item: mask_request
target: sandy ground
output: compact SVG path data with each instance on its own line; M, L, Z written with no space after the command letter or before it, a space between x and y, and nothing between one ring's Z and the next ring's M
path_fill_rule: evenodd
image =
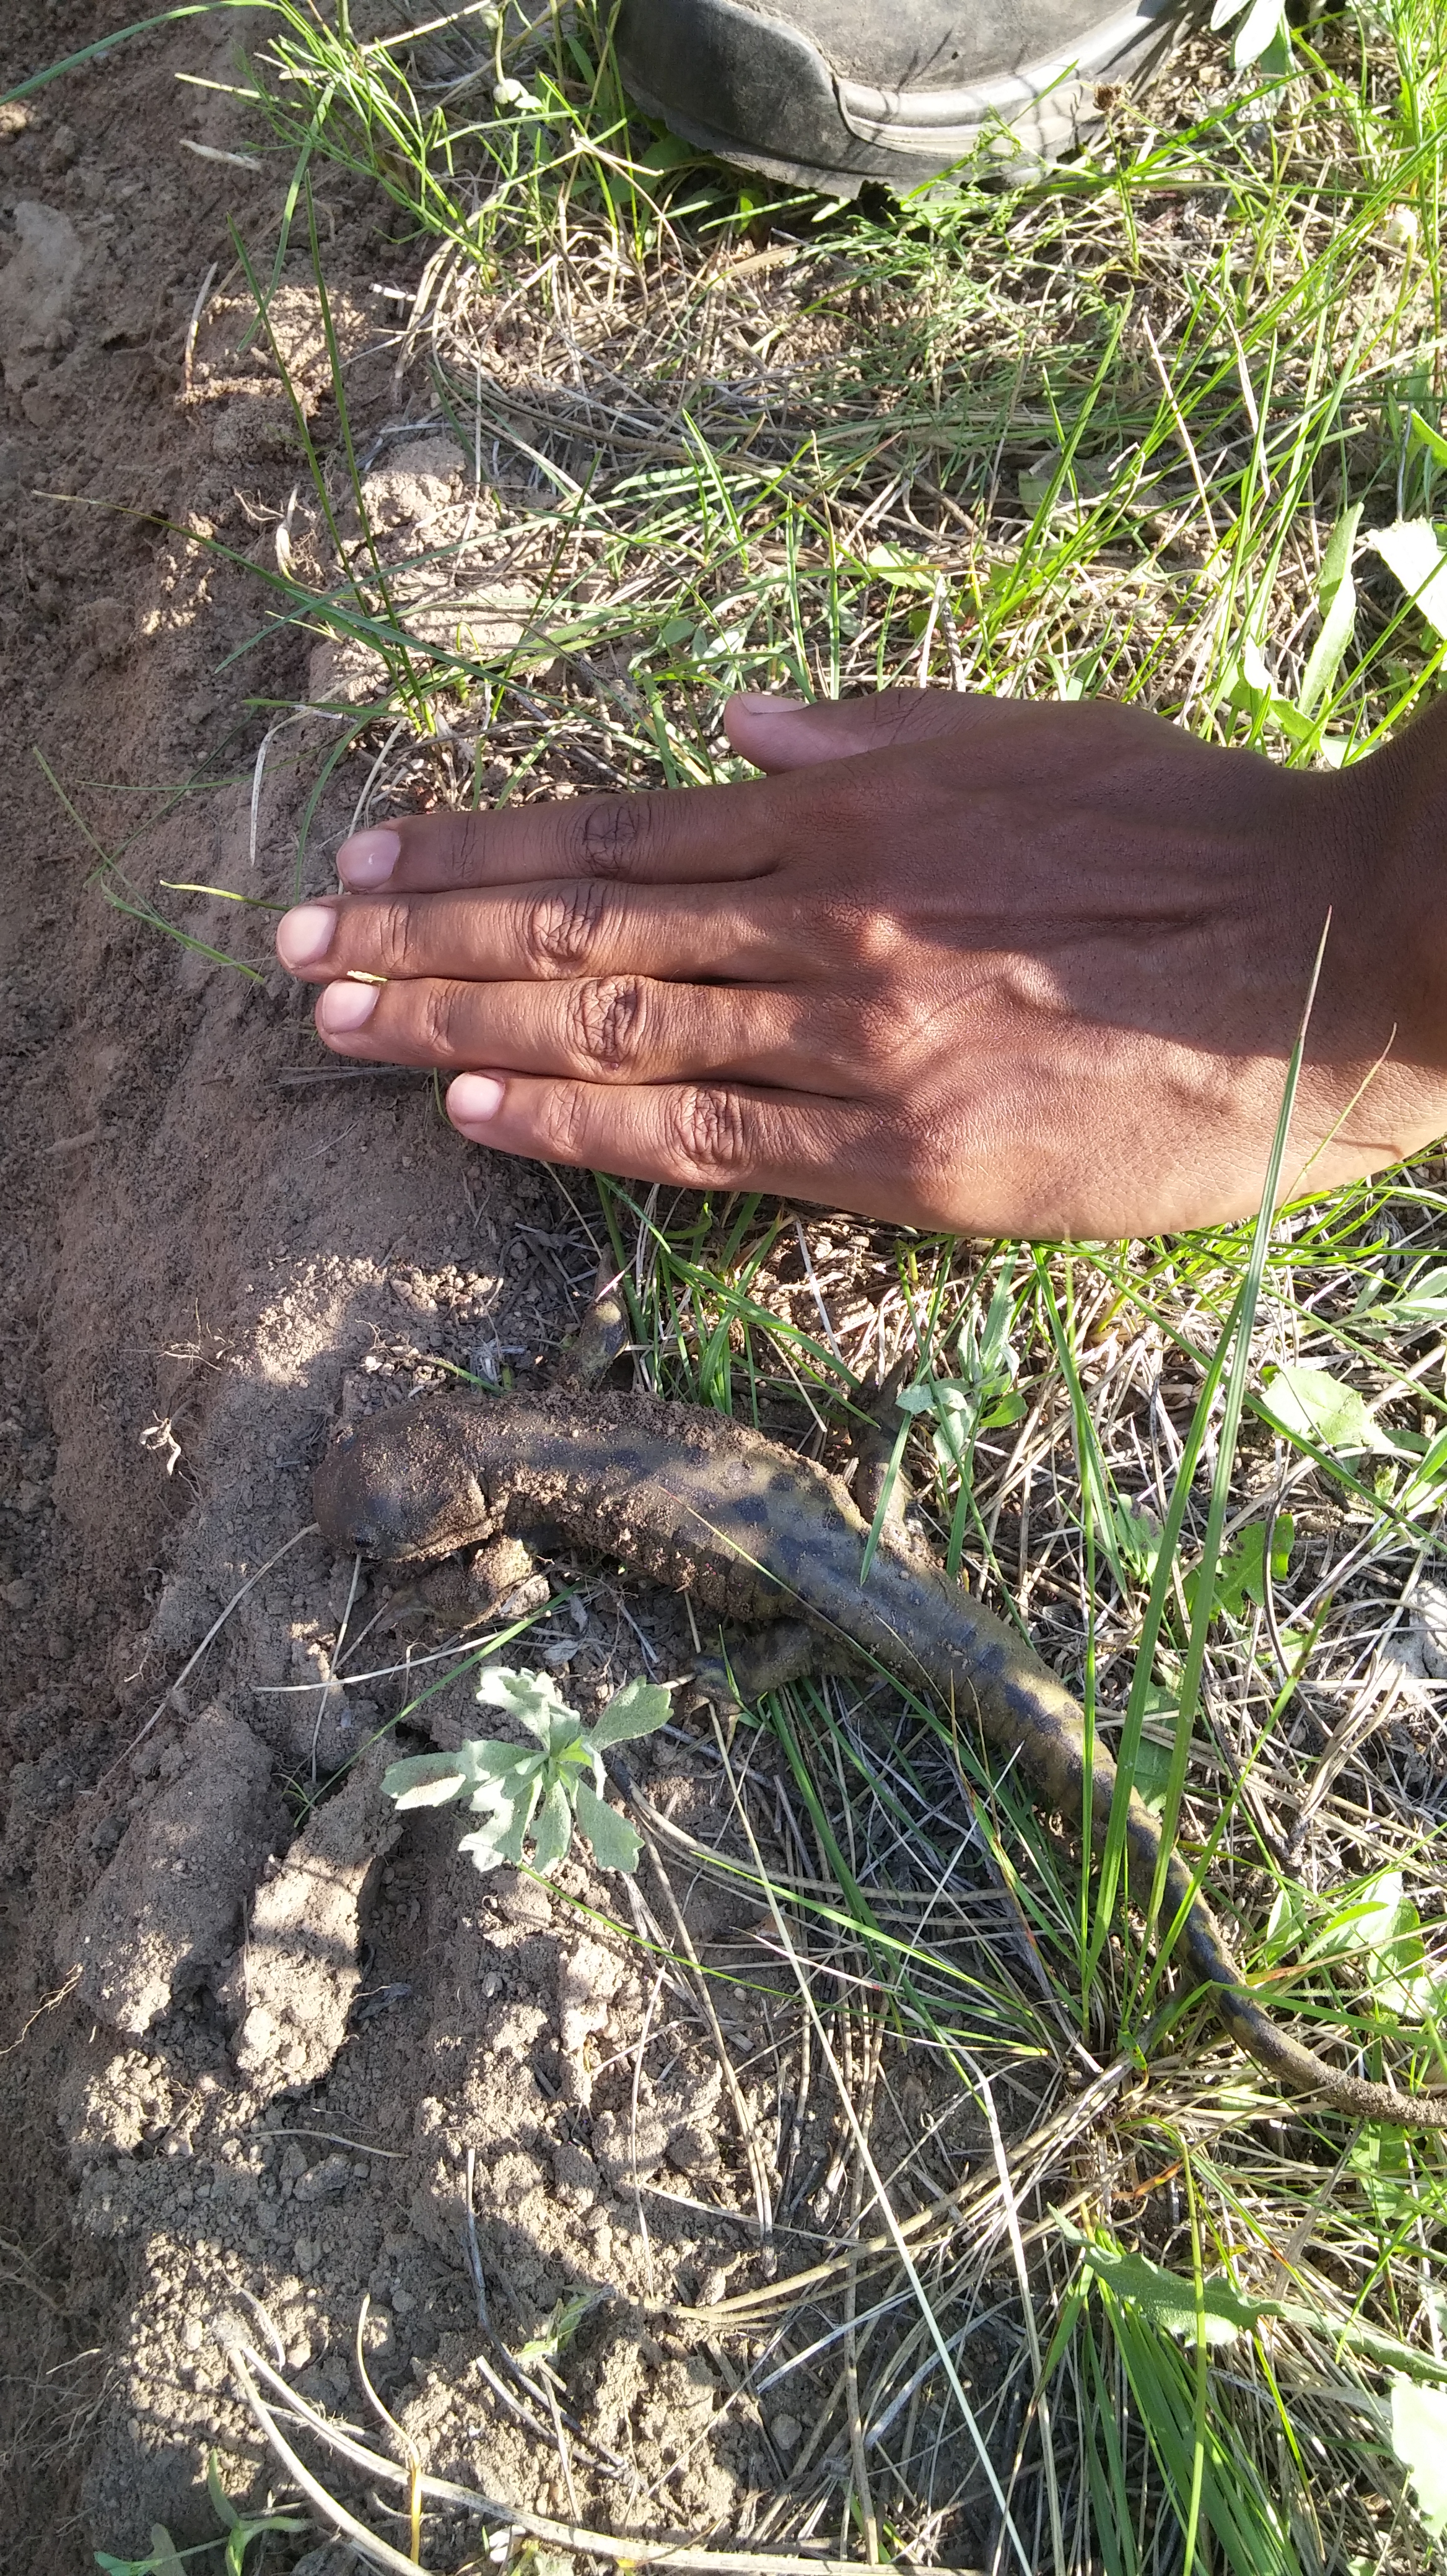
M476 2369L483 2341L464 2253L466 2155L472 2154L482 2260L499 2330L515 2346L580 2285L600 2295L568 2358L574 2498L585 2517L745 2532L800 2431L729 2401L716 2348L677 2309L759 2277L750 2208L744 2140L695 2010L605 1927L619 1894L570 1863L556 1893L468 1869L446 1816L398 1831L368 1746L401 1701L396 1675L346 1692L287 1687L323 1678L354 1578L305 1530L310 1467L338 1411L398 1396L499 1345L520 1375L543 1366L573 1324L591 1265L584 1234L551 1177L464 1149L412 1076L335 1077L286 978L248 980L105 906L62 790L143 891L163 879L285 893L326 728L293 728L268 765L252 866L249 785L264 714L307 693L307 640L279 628L227 671L224 657L266 625L262 585L196 540L274 563L277 522L303 471L276 373L245 339L228 219L269 257L284 181L194 154L235 143L226 102L173 74L225 72L225 47L205 22L137 42L8 116L0 146L4 699L11 817L0 922L5 1078L0 1540L6 1811L0 1927L7 2567L67 2576L97 2547L143 2551L158 2519L182 2546L215 2533L201 2483L210 2441L233 2493L266 2491L260 2441L232 2394L215 2327L248 2298L264 2303L292 2376L323 2407L356 2407L350 2352L364 2294L372 2376L430 2461L514 2502L570 2510L557 2443L508 2417ZM329 169L318 183L357 436L378 446L377 509L404 551L454 525L461 458L428 418L426 383L395 375L384 284L414 285L422 251L390 240L375 200ZM552 1562L542 1648L585 1709L641 1665L615 1576ZM364 1579L349 1611L385 1666L444 1641L485 1606L462 1571L404 1587ZM85 0L11 0L0 34L0 78L13 79L118 23ZM324 447L336 427L307 269L290 264L277 312ZM683 1824L707 1825L716 1793L709 1757L674 1739L653 1758L650 1791ZM352 763L315 816L304 882L324 885L360 779ZM266 960L265 916L193 897L187 928ZM699 1955L725 1957L739 1928L716 1890L683 1890ZM232 1596L291 1540L168 1705L164 1693ZM456 1740L466 1696L444 1689L427 1706L437 1740ZM219 272L185 387L186 326L212 263ZM742 2000L725 2035L743 2062L761 2034ZM644 1605L662 1654L677 1651L671 1604ZM633 2072L645 2013L672 2036ZM743 2081L747 2118L779 2118Z

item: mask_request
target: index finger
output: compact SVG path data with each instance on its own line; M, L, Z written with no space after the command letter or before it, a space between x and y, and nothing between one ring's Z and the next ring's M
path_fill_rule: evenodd
M402 892L427 892L564 878L659 884L738 880L769 874L783 855L779 789L765 779L732 785L618 794L544 802L499 812L441 812L409 817L352 836L336 853L343 885L361 892L386 884Z

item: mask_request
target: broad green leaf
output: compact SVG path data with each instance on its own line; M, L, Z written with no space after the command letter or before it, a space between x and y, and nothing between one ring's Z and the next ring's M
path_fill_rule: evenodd
M1405 2133L1371 2123L1360 2129L1349 2154L1349 2165L1378 2225L1384 2228L1421 2218L1421 2200L1414 2158L1409 2156Z
M867 549L862 561L876 577L896 585L934 592L939 577L932 566L896 547L880 544Z
M1413 1323L1432 1325L1447 1322L1447 1267L1428 1268L1405 1283L1376 1320L1397 1329Z
M1261 1607L1265 1602L1264 1564L1265 1524L1255 1524L1240 1532L1234 1545L1222 1555L1216 1570L1215 1607L1234 1617L1243 1616L1248 1599ZM1274 1530L1271 1569L1273 1580L1281 1580L1287 1575L1295 1525L1290 1515L1277 1516ZM1188 1608L1193 1612L1201 1574L1197 1569L1185 1577L1184 1590Z
M1364 1893L1357 1924L1358 1939L1366 1957L1368 1983L1382 2008L1403 2023L1439 2018L1447 2000L1442 1978L1429 1967L1417 1907L1406 1894L1400 1871L1381 1872Z
M1305 1938L1309 1925L1309 1907L1305 1892L1295 1881L1281 1881L1268 1917L1264 1946L1266 1957L1273 1962Z
M1195 2285L1137 2253L1087 2242L1083 2249L1083 2259L1120 2298L1142 2311L1159 2329L1194 2342L1198 2329L1198 2306ZM1244 2297L1229 2280L1218 2276L1202 2284L1199 2314L1206 2343L1214 2345L1228 2343L1255 2326L1268 2309Z
M631 1873L636 1869L640 1848L639 1838L629 1821L581 1781L576 1788L574 1802L578 1825L600 1867Z
M1131 1766L1131 1785L1149 1811L1159 1816L1163 1808L1172 1769L1172 1755L1169 1746L1142 1731ZM1178 1715L1176 1694L1152 1682L1147 1688L1143 1716L1174 1723Z
M671 134L665 134L651 144L641 156L639 166L653 173L662 174L682 167L703 157L700 147L690 144Z
M636 1679L624 1685L607 1704L587 1734L590 1747L599 1748L652 1733L667 1722L672 1707L671 1692L667 1686Z
M1270 722L1296 742L1308 739L1313 731L1306 717L1277 688L1267 667L1258 640L1249 634L1243 639L1235 662L1230 665L1222 695L1226 704L1251 717L1254 728Z
M477 1704L503 1708L547 1746L551 1728L560 1715L572 1715L557 1686L550 1675L517 1671L504 1667L491 1667L483 1673L476 1690Z
M389 1766L382 1783L383 1794L395 1800L400 1809L447 1804L468 1785L468 1772L456 1753L438 1753L401 1760Z
M567 1796L561 1785L555 1782L547 1791L534 1827L535 1839L534 1866L540 1873L545 1872L565 1856L571 1839L572 1815Z
M1233 41L1232 58L1234 70L1242 71L1275 51L1279 55L1285 34L1285 0L1253 0ZM1212 14L1213 30L1238 13L1236 4L1222 11L1219 7ZM1291 60L1288 45L1286 57L1288 68Z
M1397 521L1389 528L1376 532L1370 540L1439 638L1447 640L1447 564L1434 527L1428 520Z
M1260 76L1280 80L1290 77L1296 67L1290 40L1289 24L1283 12L1278 21L1276 28L1263 50L1256 55L1255 62ZM1244 56L1232 55L1238 68L1244 67Z
M1380 2007L1402 2023L1439 2018L1447 2001L1442 1978L1429 1967L1417 1909L1405 1892L1401 1872L1390 1870L1379 1873L1348 1900L1324 1912L1300 1888L1282 1886L1274 1902L1268 1924L1266 1951L1272 1960L1297 1950L1304 1966L1351 1958L1361 1960L1368 1984Z
M1391 2436L1393 2451L1410 2478L1421 2520L1432 2538L1439 2539L1447 2529L1447 2390L1422 2386L1405 2376L1397 2376L1391 2387Z
M1309 716L1332 692L1341 663L1353 637L1356 612L1356 594L1351 565L1363 504L1357 503L1335 525L1323 559L1317 592L1323 620L1306 665L1298 699L1301 714Z
M1365 1892L1358 1920L1359 1939L1366 1956L1368 1981L1384 2008L1402 2018L1416 2018L1418 1979L1427 1959L1417 1909L1406 1895L1401 1871L1383 1871Z
M300 2534L314 2530L313 2524L291 2517L275 2514L256 2519L236 2521L229 2531L226 2544L226 2576L245 2576L245 2556L252 2540L273 2533Z
M1263 1400L1266 1409L1285 1432L1309 1439L1315 1446L1339 1453L1367 1452L1400 1455L1400 1445L1374 1421L1361 1395L1320 1367L1305 1364L1277 1369L1267 1385Z

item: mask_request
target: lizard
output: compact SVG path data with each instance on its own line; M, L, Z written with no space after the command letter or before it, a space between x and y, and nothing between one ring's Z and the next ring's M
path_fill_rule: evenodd
M1088 1762L1090 1842L1102 1846L1117 1793L1117 1766L1097 1736L1089 1745L1081 1706L1023 1637L920 1555L886 1521L863 1577L870 1527L842 1479L718 1413L640 1393L578 1392L571 1386L490 1396L443 1393L344 1427L321 1459L313 1489L317 1524L334 1548L395 1560L428 1560L545 1522L585 1549L611 1557L728 1621L778 1623L757 1667L755 1687L776 1683L812 1662L863 1659L973 1715L987 1744L1018 1768L1039 1810L1071 1824L1085 1819ZM1144 1910L1161 1875L1163 1921L1180 1924L1179 1947L1229 2036L1286 2089L1323 2095L1341 2113L1403 2126L1447 2129L1447 2093L1409 2096L1331 2065L1280 2029L1250 1989L1210 1908L1175 1849L1163 1857L1160 1826L1131 1786L1124 1829L1128 1888Z

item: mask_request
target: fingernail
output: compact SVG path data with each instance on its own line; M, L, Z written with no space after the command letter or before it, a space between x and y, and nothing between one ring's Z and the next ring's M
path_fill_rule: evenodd
M469 1073L457 1076L449 1087L446 1106L450 1120L463 1134L472 1135L474 1129L485 1126L496 1114L504 1099L506 1085L500 1080L487 1074Z
M769 693L765 694L741 693L734 698L733 704L753 715L790 712L804 707L807 702L801 697L790 694Z
M376 827L355 834L343 843L335 856L339 876L348 887L365 890L381 885L391 877L401 853L400 835L394 830L386 827Z
M379 996L380 986L374 983L362 983L344 980L325 987L318 999L316 1010L317 1026L328 1035L348 1034L362 1027L373 1015Z
M333 905L306 903L288 912L277 927L276 948L281 962L292 971L298 971L318 962L330 949L336 928L336 911Z

